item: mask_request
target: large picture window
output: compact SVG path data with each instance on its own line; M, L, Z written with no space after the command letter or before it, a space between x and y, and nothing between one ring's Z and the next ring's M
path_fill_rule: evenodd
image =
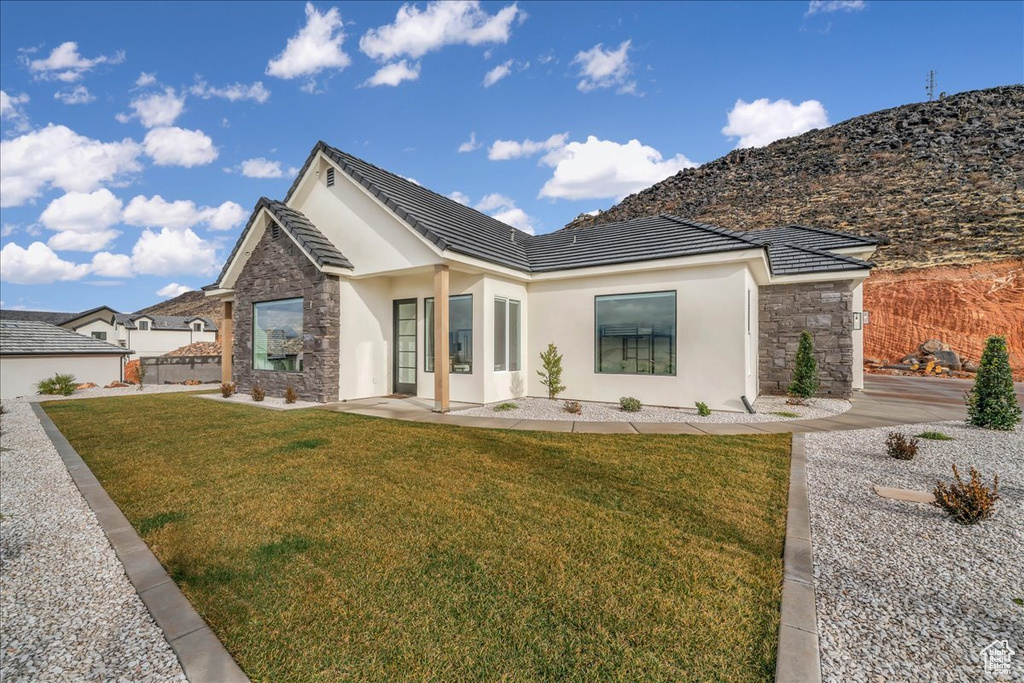
M652 293L595 296L595 323L596 327L595 372L605 374L631 374L676 375L676 292L656 292Z
M449 297L449 371L454 374L471 374L473 365L473 316L472 295L461 295ZM425 334L425 372L434 372L434 298L426 298L425 303Z
M521 326L520 316L521 306L519 301L498 297L494 301L494 371L518 371L520 367L520 332Z
M303 298L254 303L253 308L253 368L257 370L268 370L290 372L303 371Z

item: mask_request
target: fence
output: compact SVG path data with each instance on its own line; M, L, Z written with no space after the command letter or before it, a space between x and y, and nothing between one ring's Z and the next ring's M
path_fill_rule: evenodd
M189 380L197 380L204 383L221 381L221 356L163 356L142 358L140 362L146 366L146 373L145 382L149 384L182 383Z

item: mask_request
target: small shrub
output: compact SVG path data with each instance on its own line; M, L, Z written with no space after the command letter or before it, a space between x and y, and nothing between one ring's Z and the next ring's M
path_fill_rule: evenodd
M796 418L801 416L799 414L791 411L777 411L771 413L771 414L787 418Z
M148 368L143 362L140 356L137 372L138 380L138 391L143 391L145 379L148 373Z
M255 384L252 388L250 394L252 399L257 402L261 402L265 399L266 393L264 389L258 384Z
M972 389L964 395L968 410L968 423L978 427L1007 431L1012 430L1021 420L1021 409L1016 399L1005 336L990 336L987 340Z
M917 438L930 440L945 441L952 440L954 438L941 432L933 431L926 431L917 435Z
M228 398L235 394L236 388L236 384L228 382L230 383L222 383L220 386L221 393L223 398Z
M698 401L696 404L697 411L699 416L706 417L711 415L711 411L705 402Z
M503 402L498 404L493 407L493 411L498 412L503 412L518 409L519 407L516 403L512 402Z
M642 408L642 404L640 400L633 397L622 397L620 400L620 409L626 412L639 412Z
M548 388L548 398L553 400L567 388L561 384L561 378L563 370L562 365L562 355L558 353L557 348L554 344L549 343L546 351L541 353L540 356L543 366L543 370L536 371L541 378L541 384Z
M937 482L933 492L936 499L933 504L948 513L955 521L966 525L973 524L990 517L995 503L1000 497L998 493L998 475L995 476L991 488L983 484L980 475L973 466L970 470L970 482L964 483L954 463L952 467L955 481L947 487L943 482Z
M292 386L288 386L285 391L284 397L286 404L293 404L298 400L298 395L296 391Z
M806 330L802 332L796 356L792 381L788 389L788 393L794 396L805 398L812 397L817 392L819 385L817 362L814 355L813 339L810 333Z
M74 393L77 387L77 382L74 375L69 373L56 373L53 377L42 380L37 385L38 393L45 395L61 395L68 396Z
M901 460L912 460L917 453L919 443L917 438L913 437L908 438L897 432L889 432L885 442L888 455L893 458Z
M568 413L577 415L582 413L582 404L578 401L571 400L567 401L563 404L563 409Z

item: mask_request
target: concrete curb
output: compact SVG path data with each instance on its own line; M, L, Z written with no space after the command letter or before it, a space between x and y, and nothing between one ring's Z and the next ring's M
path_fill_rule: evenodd
M822 679L813 577L813 566L806 470L805 436L801 432L793 434L784 559L784 569L779 638L775 679L776 683L820 683Z
M249 683L248 678L213 632L184 596L78 454L38 403L32 402L31 407L63 461L81 494L95 515L109 542L124 567L127 576L176 655L188 680L192 683Z

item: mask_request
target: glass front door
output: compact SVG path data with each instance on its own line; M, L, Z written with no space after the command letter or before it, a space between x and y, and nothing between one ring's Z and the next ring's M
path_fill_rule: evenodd
M393 392L397 394L416 395L417 391L417 367L416 360L417 338L416 330L417 304L417 299L394 300L393 363Z

